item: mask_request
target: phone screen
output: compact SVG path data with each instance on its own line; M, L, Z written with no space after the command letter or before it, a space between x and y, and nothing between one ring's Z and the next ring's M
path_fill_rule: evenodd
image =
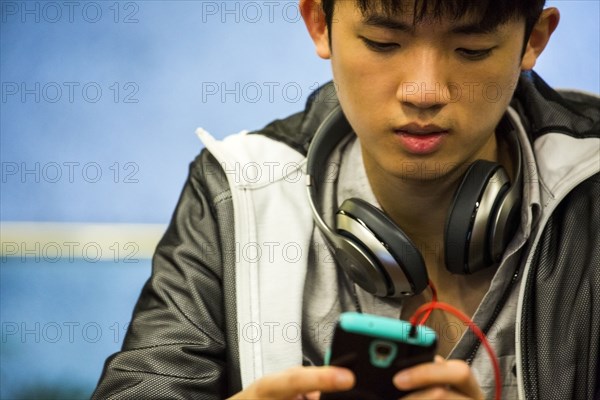
M424 326L417 326L414 330L411 324L405 321L372 315L351 312L342 314L336 326L332 344L325 358L325 364L344 367L353 371L356 377L356 385L351 391L332 393L323 393L320 399L329 400L361 399L370 400L385 400L396 399L408 393L396 389L392 381L394 375L402 369L433 360L436 351L437 335L432 329Z

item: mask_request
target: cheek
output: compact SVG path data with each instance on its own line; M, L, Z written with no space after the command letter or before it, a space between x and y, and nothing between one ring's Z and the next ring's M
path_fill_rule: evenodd
M369 84L373 75L370 68L362 61L350 54L338 54L336 58L332 61L333 77L338 91L342 97L352 97L353 101L360 102L375 92Z
M474 74L467 91L463 93L463 103L472 110L475 119L487 119L495 117L500 117L510 102L516 88L519 76L519 69L508 66L497 66L493 69L489 68L481 74Z
M457 129L468 137L475 143L487 140L490 134L495 131L495 124L500 120L511 100L518 81L519 73L518 69L512 70L505 66L501 68L497 66L494 68L487 68L482 72L472 73L469 79L463 76L465 85L461 85L462 92L460 100L454 104L448 104L448 110L452 109L453 118Z
M385 84L381 82L382 78L373 72L373 68L352 55L346 56L340 52L336 55L337 59L332 61L333 75L338 98L343 109L355 130L370 131L377 123L385 120L384 110L381 106L385 101Z
M331 60L334 80L340 93L344 95L352 96L353 102L370 103L369 99L373 99L383 95L386 87L390 87L391 82L389 78L390 70L385 62L373 60L373 56L369 54L362 43L352 38L348 37L344 37L340 44L333 43L333 54Z
M520 57L510 54L500 58L506 60L514 60L512 64L508 62L498 62L495 68L489 70L486 81L488 86L488 91L483 93L484 99L496 103L500 103L507 106L513 95L517 85L520 74L520 67L518 61Z

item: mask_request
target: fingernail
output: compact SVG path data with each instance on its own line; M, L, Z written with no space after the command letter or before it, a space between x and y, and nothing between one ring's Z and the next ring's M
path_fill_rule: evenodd
M350 371L338 371L335 378L336 382L337 385L345 387L349 386L353 383L354 379L353 375Z
M405 372L399 372L394 378L394 382L397 386L404 387L409 383L409 374Z

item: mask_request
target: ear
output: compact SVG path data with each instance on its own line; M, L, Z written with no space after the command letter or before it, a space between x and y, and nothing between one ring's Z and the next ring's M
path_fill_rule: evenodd
M300 11L306 26L312 39L315 44L317 54L324 59L328 59L331 57L331 53L329 45L329 35L324 13L322 9L321 2L316 0L300 0L299 5Z
M535 65L537 59L543 51L549 41L550 37L556 28L559 22L560 16L558 9L553 7L543 10L537 22L533 28L527 44L525 52L522 59L521 68L523 70L531 70Z

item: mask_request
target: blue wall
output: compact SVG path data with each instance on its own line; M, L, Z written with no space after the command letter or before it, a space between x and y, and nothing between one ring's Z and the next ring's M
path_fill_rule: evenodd
M300 109L309 91L329 78L328 65L315 56L294 2L284 2L273 8L272 23L268 10L262 2L141 1L120 3L117 24L114 2L90 2L99 6L103 16L95 24L85 21L95 19L96 6L76 7L71 24L67 7L63 7L62 17L56 24L45 21L55 17L50 8L44 12L43 2L2 2L3 9L14 3L20 8L16 15L3 13L1 42L3 95L1 128L3 173L2 219L10 220L167 222L186 174L188 164L200 150L200 143L194 134L195 127L201 126L218 136L260 127L271 118L286 115ZM24 7L32 8L40 4L40 23L35 23L35 15L24 14ZM221 100L221 84L226 92L239 86L238 95L228 94ZM21 177L24 169L35 170L39 164L39 183L34 172ZM22 83L27 89L41 93L22 96ZM263 17L252 23L258 9ZM219 94L209 94L217 86ZM95 182L98 170L103 175ZM63 176L56 180L58 170ZM257 97L259 87L263 96Z
M329 64L317 57L293 1L266 2L240 1L98 1L94 2L10 1L0 1L1 109L0 113L2 180L0 219L4 221L167 223L187 173L187 165L202 147L193 132L198 125L217 136L261 127L270 120L300 110L309 92L330 78ZM49 397L54 384L73 389L71 394L64 392L57 397L82 397L94 387L105 358L118 349L135 300L150 271L148 258L135 263L81 260L52 262L2 257L0 291L2 329L1 398L13 397L33 382L44 385ZM549 2L562 10L562 22L536 69L551 85L600 92L600 2L567 0Z
M185 176L188 163L201 148L193 132L198 125L219 136L245 129L259 128L274 117L283 116L300 109L308 93L330 77L329 64L317 57L293 1L274 2L200 1L78 2L72 13L60 2L2 2L1 48L2 110L0 125L2 133L2 220L167 222ZM600 74L598 21L599 2L567 0L549 3L561 7L563 18L552 43L536 68L552 85L581 88L598 93ZM57 9L61 10L61 17L53 24ZM37 6L39 14L27 14ZM25 170L34 171L23 176Z

